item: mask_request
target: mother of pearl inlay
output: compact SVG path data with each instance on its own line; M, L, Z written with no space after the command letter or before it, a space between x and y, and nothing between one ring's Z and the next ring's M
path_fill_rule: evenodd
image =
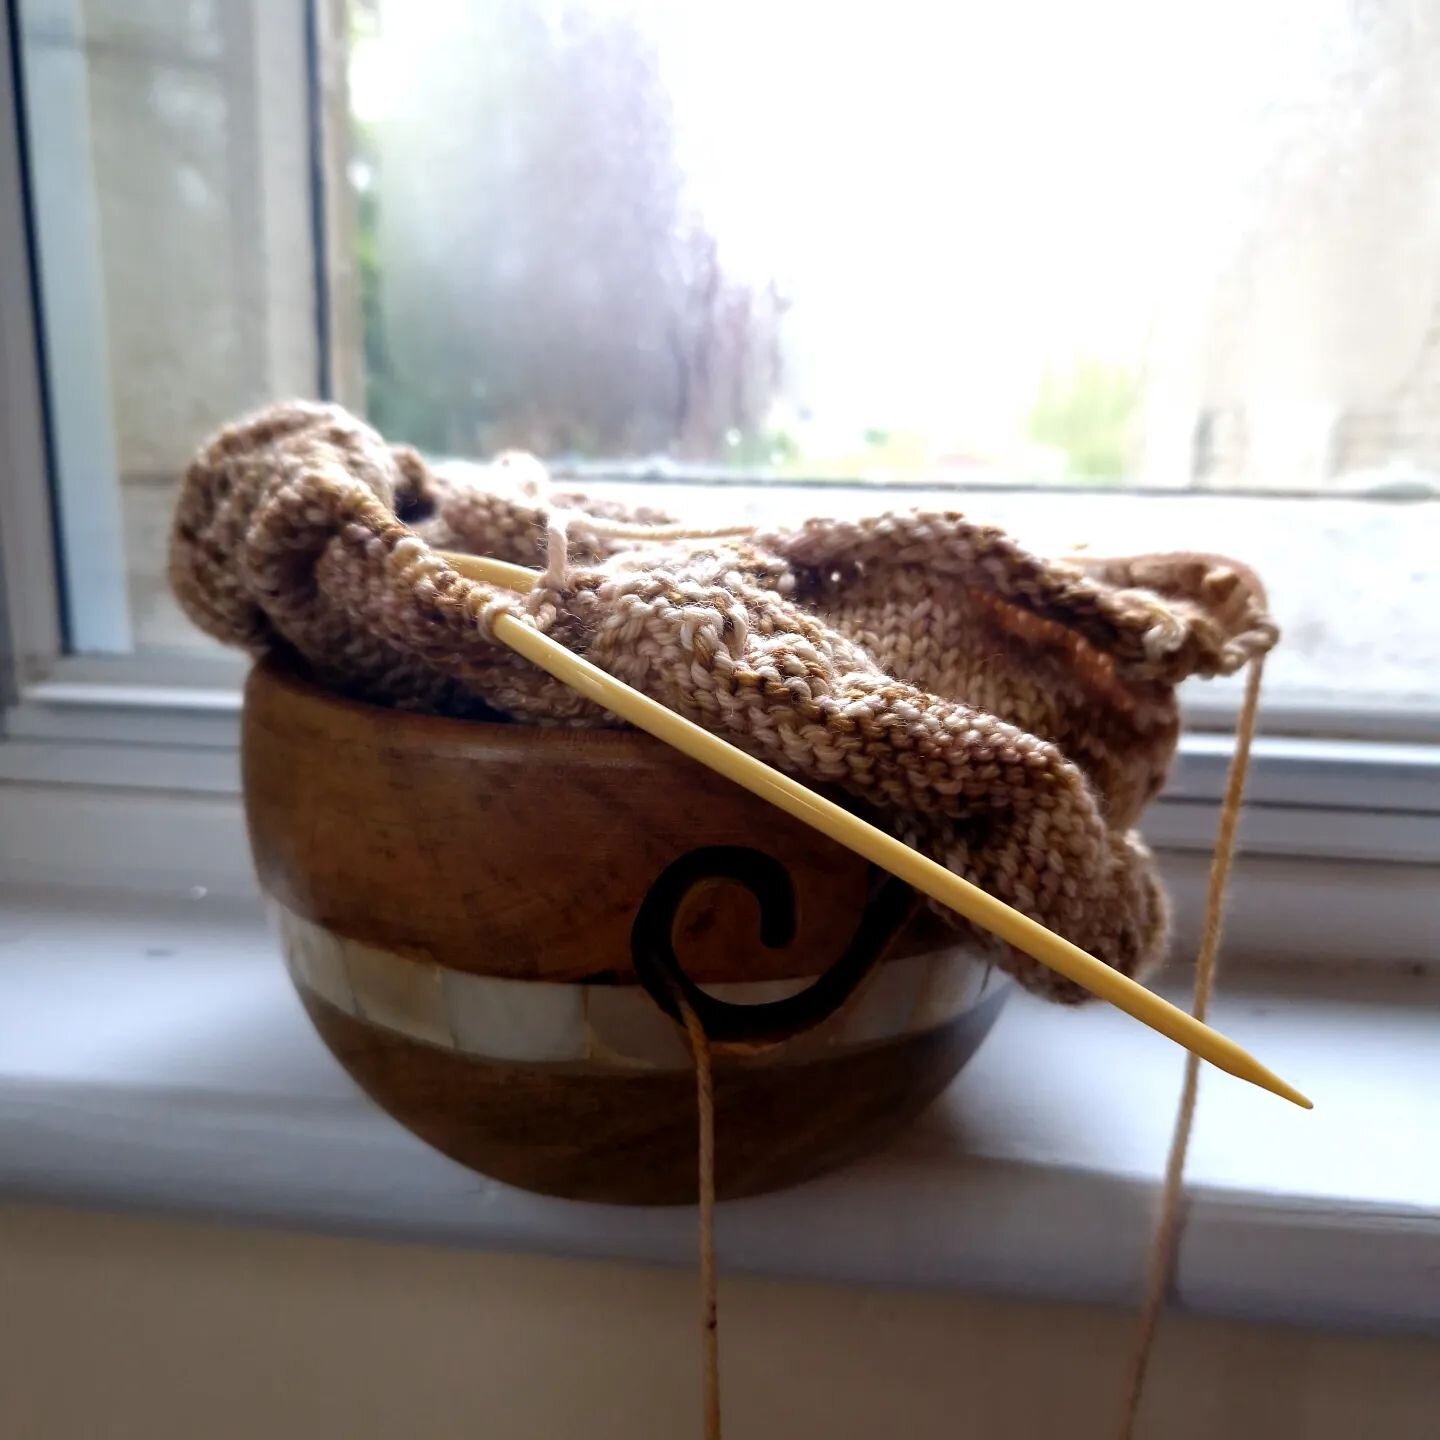
M271 908L289 970L296 984L349 1015L429 1044L494 1060L543 1063L588 1062L623 1068L689 1068L690 1056L682 1031L656 1006L641 986L526 981L461 972L342 937L271 900ZM920 1032L948 1022L980 1002L982 995L1004 980L978 951L958 943L954 948L881 963L839 1013L778 1051L789 1061ZM707 988L720 999L753 1004L798 992L809 980L721 983Z

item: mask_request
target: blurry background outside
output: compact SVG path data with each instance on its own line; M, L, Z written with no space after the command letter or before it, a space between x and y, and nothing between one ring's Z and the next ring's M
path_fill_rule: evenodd
M18 0L18 27L57 497L74 648L115 651L200 645L163 590L164 536L179 471L212 427L270 398L327 392L435 456L480 457L512 445L698 515L946 505L1010 526L1037 545L1228 550L1262 571L1288 632L1271 683L1292 701L1416 708L1440 703L1440 583L1432 560L1440 502L1440 11L1399 1L1227 0L1163 7L1127 0L980 7L818 6L787 0L708 6L617 0L354 0L311 9L299 0Z

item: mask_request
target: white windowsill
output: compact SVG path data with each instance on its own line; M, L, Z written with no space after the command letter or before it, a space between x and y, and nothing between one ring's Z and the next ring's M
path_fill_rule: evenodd
M479 1178L430 1151L362 1098L311 1033L253 904L27 891L0 888L0 1193L14 1197L193 1213L301 1228L436 1240L490 1249L692 1264L694 1212L613 1208L540 1199ZM942 1101L882 1154L800 1189L721 1207L718 1235L723 1268L831 1281L993 1289L1024 1294L1132 1302L1139 1292L1181 1067L1178 1051L1112 1010L1065 1011L1016 995L979 1054ZM1307 1115L1214 1071L1206 1072L1190 1168L1191 1196L1173 1301L1186 1309L1315 1325L1440 1331L1440 980L1398 968L1331 978L1252 971L1223 990L1215 1022L1314 1096L1318 1108Z

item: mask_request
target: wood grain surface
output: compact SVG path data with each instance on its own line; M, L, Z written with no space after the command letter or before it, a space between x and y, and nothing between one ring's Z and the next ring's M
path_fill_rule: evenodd
M361 1087L401 1123L437 1149L477 1171L522 1188L575 1199L640 1204L692 1203L697 1195L696 1088L693 1074L683 1070L616 1070L594 1065L536 1065L489 1061L437 1048L357 1020L302 989L305 1006L322 1037ZM978 1007L935 1029L834 1054L793 1061L716 1057L714 1072L717 1194L723 1199L755 1194L797 1183L866 1153L915 1116L946 1087L992 1026L1005 992L998 988Z
M840 955L860 920L868 866L854 854L638 731L554 730L402 713L335 697L268 664L256 668L247 684L243 728L244 789L252 849L262 887L294 912L356 940L460 970L520 978L634 982L629 950L632 920L652 883L673 861L700 846L752 846L783 862L795 888L797 919L793 942L772 951L758 944L756 902L735 885L710 884L688 898L675 931L676 950L697 982L817 976ZM922 915L889 951L898 956L953 943L954 935Z

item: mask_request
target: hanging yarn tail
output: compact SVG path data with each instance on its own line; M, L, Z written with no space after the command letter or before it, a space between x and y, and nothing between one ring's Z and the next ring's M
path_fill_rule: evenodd
M718 1340L718 1306L714 1236L715 1181L714 1126L714 1099L710 1044L700 1020L682 994L674 992L691 1046L696 1076L698 1123L698 1224L703 1382L703 1440L721 1440Z
M1162 1189L1160 1211L1152 1241L1146 1290L1126 1371L1118 1440L1133 1440L1158 1325L1177 1260L1184 1200L1184 1169L1198 1101L1199 1058L1191 1052L1186 1057L1184 1074ZM1192 1013L1204 1022L1214 990L1226 897L1258 709L1264 658L1257 657L1250 662L1236 729L1233 755L1226 782L1210 871L1193 990Z

